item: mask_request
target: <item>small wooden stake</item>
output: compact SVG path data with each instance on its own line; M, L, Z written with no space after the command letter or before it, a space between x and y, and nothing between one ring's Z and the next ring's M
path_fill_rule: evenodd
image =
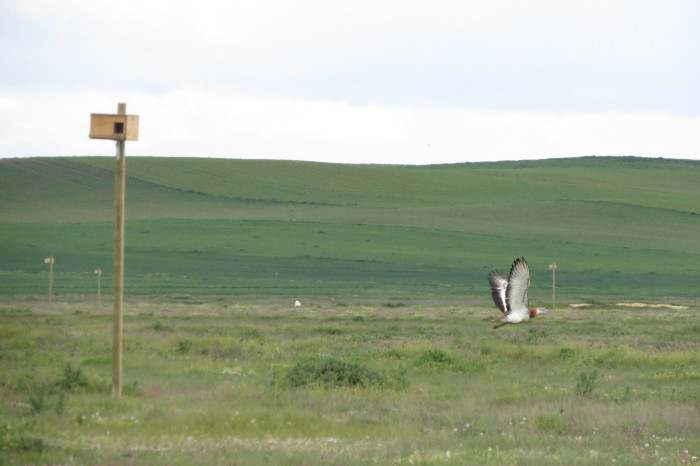
M556 263L553 263L549 265L549 267L552 271L553 275L553 286L552 284L553 292L553 301L552 310L555 310L556 306Z
M101 306L101 276L102 272L101 268L99 268L95 270L95 274L97 275L97 300L98 308L102 307Z
M49 308L51 310L53 309L52 304L52 299L53 277L53 270L54 258L55 257L51 256L50 257L45 259L44 262L48 264L49 264L49 294L48 298Z

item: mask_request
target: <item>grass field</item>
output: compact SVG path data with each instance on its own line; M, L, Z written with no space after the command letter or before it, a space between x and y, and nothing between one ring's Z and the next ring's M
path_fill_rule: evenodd
M697 317L700 277L700 163L673 159L593 158L416 167L133 157L128 158L124 343L124 398L111 401L111 314L114 164L112 156L63 158L0 159L0 464L451 464L697 464L700 453L700 325ZM494 308L485 275L493 268L506 269L518 256L526 256L532 270L531 304L552 307L551 263L557 262L557 306L553 311L526 324L493 330ZM52 308L47 304L48 256L55 256ZM97 306L97 268L102 268L102 305Z
M417 167L325 164L300 162L149 158L132 157L128 160L127 201L126 277L128 293L141 295L179 293L196 295L361 296L481 295L486 273L494 267L507 268L515 257L525 256L532 266L534 296L548 297L551 277L548 265L556 261L561 296L579 300L658 299L695 303L700 274L700 162L628 158L594 158ZM95 293L94 269L104 270L104 287L111 289L114 160L110 157L0 159L0 288L7 294L39 294L45 292L48 280L44 257L56 257L54 289L58 296Z
M700 345L697 309L637 308L594 306L578 309L564 308L526 324L491 330L492 306L464 306L460 300L309 300L295 310L286 299L247 300L144 297L128 302L124 331L124 397L119 403L109 399L111 370L110 315L108 304L98 310L93 300L62 300L51 313L42 302L5 297L0 304L0 411L0 455L4 463L179 464L581 464L695 464L700 453Z

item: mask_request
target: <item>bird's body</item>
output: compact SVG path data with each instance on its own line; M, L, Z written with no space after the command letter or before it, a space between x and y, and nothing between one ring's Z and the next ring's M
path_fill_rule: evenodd
M493 328L497 328L509 323L518 323L525 322L536 316L548 312L545 308L529 308L528 290L530 283L530 278L529 267L524 258L519 258L514 261L507 279L503 273L499 271L493 271L488 275L488 279L491 286L492 297L495 303L502 313L502 316L494 320L502 323Z

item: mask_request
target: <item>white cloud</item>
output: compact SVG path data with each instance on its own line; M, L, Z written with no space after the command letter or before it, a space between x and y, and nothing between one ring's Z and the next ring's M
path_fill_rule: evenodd
M700 78L699 33L700 3L690 0L596 0L565 2L558 0L405 0L309 0L171 1L9 0L0 4L0 58L5 65L0 81L0 156L62 155L111 153L105 142L86 139L90 112L114 112L118 101L127 101L129 112L141 115L141 141L127 145L128 154L298 159L346 162L425 163L591 155L636 155L700 158L697 82Z
M302 75L331 67L342 72L360 64L426 49L440 55L458 51L457 56L471 53L474 48L484 47L494 49L509 59L522 60L543 49L550 54L567 54L580 57L625 55L629 59L659 57L675 46L674 35L688 8L686 0L667 2L628 0L591 0L584 2L562 2L558 0L503 0L481 1L447 0L413 0L401 2L386 0L300 0L292 2L283 0L234 1L200 0L196 2L177 0L158 1L124 0L109 2L86 0L14 0L14 7L23 14L41 22L69 47L76 47L97 63L127 77L179 83L216 78L259 77Z
M127 143L127 155L295 159L330 162L414 164L595 155L624 155L700 159L700 118L685 118L658 112L612 112L598 113L498 111L434 106L350 105L344 102L302 100L286 97L254 96L227 90L207 91L183 88L160 94L150 94L128 91L82 91L9 93L0 91L0 106L10 111L0 114L0 156L73 155L113 155L114 149L106 141L88 139L89 113L116 113L117 101L127 102L127 113L140 115L140 141Z

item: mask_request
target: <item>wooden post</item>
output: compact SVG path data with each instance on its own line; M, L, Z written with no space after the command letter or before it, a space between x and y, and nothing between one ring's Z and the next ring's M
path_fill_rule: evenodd
M135 115L126 115L126 103L119 103L117 114L91 114L89 137L93 139L107 139L116 141L115 212L114 257L114 290L113 355L112 398L121 399L122 385L122 333L124 258L125 212L125 140L138 141L139 116ZM98 270L98 289L99 287L99 275Z
M95 274L97 275L97 300L98 308L102 307L101 306L101 276L102 272L101 268L99 268L95 270Z
M553 301L552 310L555 310L556 306L556 275L555 277L556 269L556 263L553 263L549 265L549 267L552 271L553 275L553 286L552 284L553 290Z
M49 294L48 298L49 308L51 310L53 309L52 304L52 296L53 270L54 258L55 257L51 256L50 257L45 259L44 262L48 264L49 264Z
M124 236L125 228L124 224L125 200L125 140L116 140L117 149L116 158L115 199L115 226L114 249L114 297L113 348L112 398L116 400L121 399L122 385L122 340L123 286L124 250ZM118 115L126 115L126 104L118 103Z

